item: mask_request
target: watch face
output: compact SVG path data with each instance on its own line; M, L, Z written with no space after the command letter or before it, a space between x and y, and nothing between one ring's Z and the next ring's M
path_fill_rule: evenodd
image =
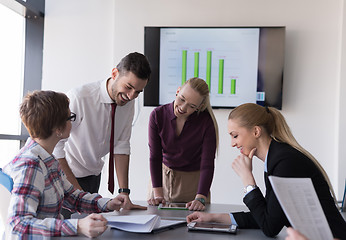
M200 202L204 205L205 205L205 199L203 198L196 198L194 199Z
M246 193L247 193L252 190L256 188L258 186L254 185L248 185L247 187L246 185L245 192Z

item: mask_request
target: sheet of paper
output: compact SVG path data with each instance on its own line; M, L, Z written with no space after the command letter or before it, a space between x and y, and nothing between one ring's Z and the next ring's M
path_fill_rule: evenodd
M156 226L155 225L155 229L159 229L167 227L181 223L185 223L187 221L180 220L182 221L170 220L162 219L158 222L160 223Z
M129 223L140 224L145 224L152 220L154 218L158 216L156 215L117 215L111 214L107 213L109 214L102 214L108 221L113 222Z
M309 239L320 240L332 240L333 236L314 188L310 178L285 178L273 176L268 176L274 191L289 221L294 229L298 230Z
M124 231L142 233L147 233L151 232L158 223L160 221L159 216L155 215L130 215L126 216L105 216L105 217L108 221L108 226L110 226Z

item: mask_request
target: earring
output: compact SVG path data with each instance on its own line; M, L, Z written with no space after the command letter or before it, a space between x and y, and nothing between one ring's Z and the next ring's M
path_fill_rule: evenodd
M56 134L58 135L56 136L60 138L62 135L61 131L60 133Z

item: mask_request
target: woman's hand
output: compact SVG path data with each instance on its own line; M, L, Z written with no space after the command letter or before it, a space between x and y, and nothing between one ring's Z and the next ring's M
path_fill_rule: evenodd
M206 196L205 196L201 194L197 194L195 197L195 199L187 203L186 206L190 211L201 211L205 210L205 204L204 204L206 200ZM200 202L202 201L196 200L198 199L204 199L204 203Z
M216 222L224 224L231 224L231 219L229 215L230 214L224 213L217 214L213 213L195 212L186 217L187 224L188 223L195 221L198 222Z
M82 219L79 219L77 225L77 230L78 234L82 234L90 238L96 237L102 234L107 228L107 221L102 215L93 213Z
M191 201L186 204L186 207L191 211L201 211L205 210L205 205L203 205L200 201L195 199L196 200Z
M211 213L197 212L195 212L191 214L186 217L186 218L187 223L194 222L192 221L201 222L209 222L213 221L213 214Z
M308 238L306 237L298 231L292 228L293 227L288 227L286 230L286 231L288 235L285 239L286 240L308 240ZM332 240L339 240L341 239L337 239L335 238Z
M290 227L289 226L286 231L288 235L285 239L286 240L309 240L299 232L296 230Z
M159 203L164 203L162 204L166 203L166 200L162 197L153 197L155 198L151 198L147 200L148 204L151 205L155 206L161 204Z
M241 154L233 161L232 166L233 169L242 180L244 186L251 185L255 185L255 181L252 172L252 159L256 151L256 148L253 148L249 154L249 156L247 156L243 154Z
M153 197L147 200L148 204L151 205L159 205L161 203L166 203L166 200L164 199L163 188L161 187L157 187L152 189L153 193Z

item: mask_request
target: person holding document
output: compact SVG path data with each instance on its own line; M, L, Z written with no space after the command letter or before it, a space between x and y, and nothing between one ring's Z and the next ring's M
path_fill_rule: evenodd
M67 236L83 234L89 237L96 237L104 232L107 228L107 220L101 215L95 213L117 210L121 208L128 208L131 203L125 201L127 196L119 195L113 199L103 198L98 194L91 194L75 188L67 179L58 161L52 154L55 145L61 140L69 137L71 129L71 122L76 120L76 115L69 110L69 100L65 94L51 91L36 91L26 95L20 107L20 116L30 135L25 145L14 159L4 167L3 171L11 177L14 183L8 213L7 239L28 239L45 238L57 236ZM64 220L61 214L62 207L86 213L94 213L82 219L70 219Z
M210 202L210 187L213 179L215 155L217 147L218 137L218 126L211 108L209 98L209 89L207 84L203 79L197 78L191 78L182 86L178 88L174 102L158 107L152 111L150 116L149 127L150 168L152 184L152 190L149 191L148 203L153 206L165 201L174 202L187 202L186 207L192 210L204 210L206 203Z
M334 237L344 239L346 238L346 224L337 207L333 190L327 175L319 163L312 155L299 145L293 136L284 118L280 112L274 108L268 107L263 107L252 103L248 103L239 106L229 113L228 127L228 131L231 137L231 144L240 150L240 155L232 162L232 167L239 176L243 182L245 195L243 201L251 212L239 212L228 214L209 214L198 212L193 213L187 216L187 221L212 221L230 224L236 224L240 228L260 228L266 236L272 237L277 235L284 226L291 226L276 197L267 176L311 178L322 208ZM252 161L254 155L264 162L264 174L266 190L264 197L256 184L252 171Z

